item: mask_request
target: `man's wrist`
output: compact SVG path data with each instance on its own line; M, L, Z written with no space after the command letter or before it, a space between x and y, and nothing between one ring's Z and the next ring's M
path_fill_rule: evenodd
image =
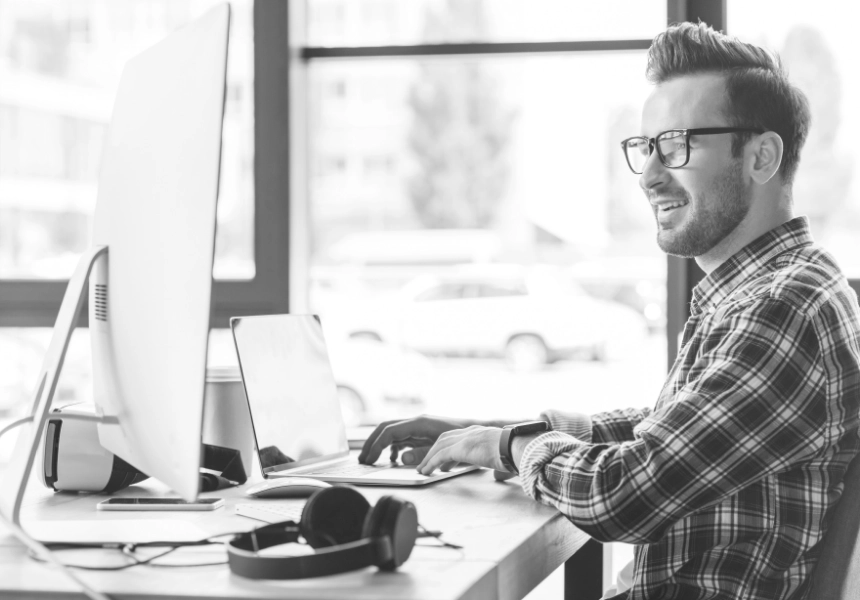
M550 424L546 421L527 421L508 425L503 428L499 442L499 457L501 464L506 471L516 474L519 474L518 463L513 456L513 445L517 438L529 436L536 433L541 433L551 429Z
M522 458L526 448L534 439L547 432L537 432L535 433L516 436L513 440L511 448L511 454L514 462L519 472L521 464Z

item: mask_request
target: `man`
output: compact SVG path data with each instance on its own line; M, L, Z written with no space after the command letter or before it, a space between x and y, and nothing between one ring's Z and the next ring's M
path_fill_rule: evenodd
M656 218L658 244L667 253L694 258L707 275L696 287L679 353L653 409L620 410L590 416L549 411L542 415L553 430L509 437L510 448L500 447L503 422L472 422L426 417L380 424L366 443L359 460L370 463L390 444L393 458L406 447L402 460L426 474L459 460L499 470L519 471L524 491L537 501L555 506L577 526L598 540L637 543L632 588L620 599L798 599L806 596L822 540L841 492L844 471L860 447L860 315L857 298L829 254L813 243L806 218L792 215L792 183L810 121L805 97L789 83L776 58L764 50L725 36L701 24L684 23L657 36L649 52L648 77L655 86L642 112L642 135L623 141L623 149Z

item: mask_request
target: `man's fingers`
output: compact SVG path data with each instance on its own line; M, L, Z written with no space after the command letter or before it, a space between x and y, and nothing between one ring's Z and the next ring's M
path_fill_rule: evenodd
M387 424L381 424L374 432L374 436L368 439L364 446L362 453L359 456L359 462L366 464L374 464L378 459L383 449L396 442L402 442L407 441L410 437L410 423L406 422L390 422Z
M390 460L397 463L398 455L403 465L417 465L424 457L432 445L432 441L426 440L411 439L407 442L395 443L391 444Z
M430 449L430 445L426 446L418 446L406 451L402 453L401 460L404 465L418 465L424 458Z
M395 421L385 421L387 422L380 423L368 437L363 446L358 458L360 463L367 463L367 457L373 445L384 430L390 425L397 422Z
M410 435L410 429L407 424L402 423L398 423L389 426L383 431L369 447L366 444L365 449L359 457L359 462L366 464L374 464L378 459L382 452L386 447L391 446L391 450L390 457L392 461L396 461L399 454L406 448L414 448L420 446L431 446L435 440L425 437Z
M384 449L392 444L399 443L398 453L402 451L404 445L415 447L417 442L422 446L432 445L440 435L444 435L460 428L457 423L433 417L422 416L401 421L387 421L376 427L365 443L359 455L359 462L366 464L372 464L376 462ZM392 452L392 456L396 457L397 453Z
M417 469L421 473L425 475L431 475L442 463L447 462L448 449L446 448L428 455Z
M429 475L449 456L450 448L456 444L458 435L445 435L443 434L431 448L430 447L423 459L416 469L421 474Z

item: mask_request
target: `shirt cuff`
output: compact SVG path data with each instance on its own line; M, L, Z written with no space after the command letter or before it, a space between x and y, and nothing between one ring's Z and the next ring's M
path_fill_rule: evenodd
M582 413L565 412L551 409L541 413L541 419L549 421L554 431L562 432L587 443L592 443L592 419L588 414Z
M559 456L570 452L589 443L562 432L556 431L550 431L539 436L530 442L526 447L521 458L519 468L521 484L525 493L536 501L541 501L541 485L548 487L549 483L543 471L545 466Z

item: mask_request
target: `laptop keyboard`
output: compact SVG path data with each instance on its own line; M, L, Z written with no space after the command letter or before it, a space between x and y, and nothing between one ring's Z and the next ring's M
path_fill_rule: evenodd
M250 503L246 504L242 503L236 505L236 514L247 517L270 523L275 523L283 521L293 521L297 523L300 521L305 502L285 504L283 503L274 504Z
M302 475L315 476L341 476L356 477L379 472L381 470L388 469L396 466L392 464L382 465L369 465L348 463L341 466L333 465L323 470L310 472L303 472Z

